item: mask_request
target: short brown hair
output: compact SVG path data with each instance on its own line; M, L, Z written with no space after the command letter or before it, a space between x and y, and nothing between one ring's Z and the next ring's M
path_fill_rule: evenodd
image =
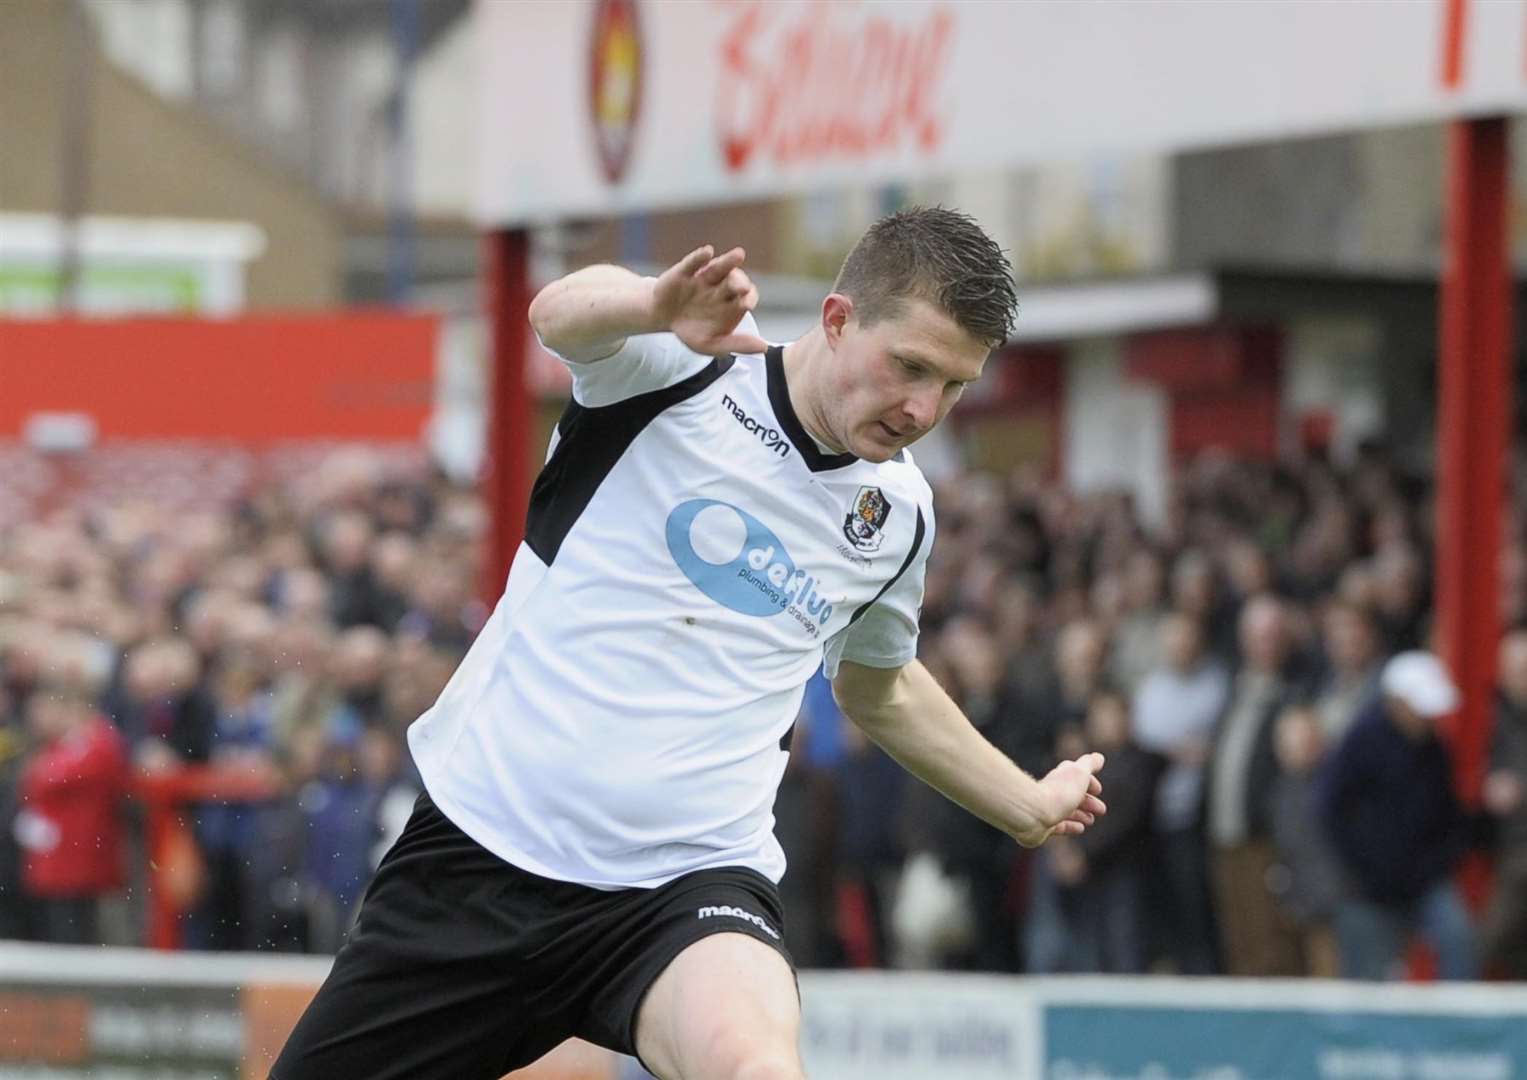
M865 326L897 315L904 300L917 297L936 304L970 335L995 347L1005 342L1016 315L1017 300L1009 262L1001 249L970 215L941 207L908 207L874 223L846 257L833 288L853 300L856 317Z

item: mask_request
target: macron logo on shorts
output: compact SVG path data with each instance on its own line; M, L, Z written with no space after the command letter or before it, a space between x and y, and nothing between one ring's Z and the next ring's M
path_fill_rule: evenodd
M760 917L737 907L726 905L720 906L705 906L698 909L698 918L703 919L714 917L727 917L740 919L751 923L776 940L780 940L780 934Z

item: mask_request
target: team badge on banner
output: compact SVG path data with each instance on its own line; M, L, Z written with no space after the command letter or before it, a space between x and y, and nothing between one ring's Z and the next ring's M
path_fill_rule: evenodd
M632 148L642 99L643 61L636 0L600 0L595 12L589 73L594 130L603 176L612 184L618 182L626 169Z

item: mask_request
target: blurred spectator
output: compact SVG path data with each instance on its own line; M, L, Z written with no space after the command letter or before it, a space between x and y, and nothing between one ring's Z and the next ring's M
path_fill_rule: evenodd
M110 723L96 711L87 688L72 680L43 683L27 700L27 722L37 744L20 777L21 807L15 821L16 835L24 852L23 881L33 900L39 939L60 944L93 944L99 942L99 899L124 885L120 816L126 781L126 760L120 737Z
M1130 556L1124 576L1123 614L1114 632L1109 668L1112 679L1126 695L1133 694L1149 672L1161 663L1162 624L1167 614L1163 601L1164 574L1160 559L1153 551L1141 548Z
M1374 561L1375 597L1379 620L1385 640L1386 652L1391 653L1420 649L1425 645L1429 619L1426 604L1426 583L1423 563L1417 551L1402 539L1383 546Z
M338 699L333 710L324 720L325 727L332 734L337 731L373 726L384 721L384 684L390 652L389 639L375 626L354 626L339 635L332 658L332 672Z
M388 631L394 631L409 609L409 595L411 583L420 569L416 541L406 533L394 531L379 536L371 549L370 571L374 586L375 614L377 625Z
M373 821L377 836L369 855L370 869L374 870L401 834L423 788L406 750L403 737L397 732L384 728L371 728L361 733L358 749L358 767L360 779L367 792L368 803L364 814Z
M1090 619L1075 619L1065 625L1058 636L1053 677L1037 698L1019 698L1007 704L1004 711L1006 715L996 729L997 741L1021 767L1034 776L1043 776L1057 763L1056 752L1057 743L1080 732L1091 697L1101 684L1107 652L1107 642L1101 627Z
M150 640L136 646L126 657L119 692L108 699L108 709L127 739L134 761L149 767L165 767L181 762L205 762L209 756L215 721L212 703L199 685L201 663L188 640L168 637Z
M1131 974L1145 971L1144 882L1148 864L1152 802L1161 760L1139 749L1131 740L1129 706L1123 694L1104 688L1093 695L1085 721L1085 752L1100 751L1107 759L1100 776L1108 796L1109 812L1077 839L1056 838L1042 848L1036 862L1026 933L1025 957L1031 973L1096 972Z
M306 840L304 875L312 890L309 938L316 951L331 952L338 948L355 906L373 871L372 852L380 837L380 824L374 815L376 794L360 770L360 727L332 730L321 750L318 775L299 792L299 805L305 818Z
M247 804L213 804L198 806L193 813L194 830L204 860L205 892L190 919L187 938L198 948L225 950L250 948L247 869L259 842L258 811ZM272 696L264 686L263 673L256 657L243 651L225 653L215 673L212 692L214 719L208 762L219 767L270 776L274 771L277 733Z
M840 967L846 960L837 926L838 800L840 791L839 772L844 762L848 723L834 701L831 684L820 668L807 683L796 725L788 739L790 754L775 805L776 832L791 871L780 882L781 898L792 937L792 952L803 967ZM895 824L882 821L881 826L894 829Z
M292 617L277 629L272 658L272 707L280 740L284 743L303 731L320 728L326 719L340 705L338 692L328 675L333 659L335 636L332 626L322 619Z
M1296 974L1334 978L1340 969L1333 921L1343 893L1343 872L1318 815L1316 778L1326 747L1321 718L1311 707L1292 704L1282 710L1275 724L1275 743L1279 772L1272 789L1271 826L1277 862L1269 868L1267 879L1281 918L1296 941Z
M1340 740L1359 712L1377 692L1378 676L1383 657L1379 631L1369 610L1357 603L1341 599L1326 605L1322 620L1325 669L1314 690L1314 707L1321 722L1326 742L1333 743Z
M1311 505L1307 516L1297 529L1286 560L1290 581L1297 595L1311 600L1329 594L1336 586L1341 575L1356 553L1355 528L1352 511L1335 490L1326 489L1311 493Z
M411 606L399 620L398 629L402 633L427 639L436 646L464 654L486 618L486 610L474 594L474 582L470 569L446 557L421 560L414 573Z
M1043 607L1038 584L1031 579L1019 578L1000 583L994 605L994 630L1005 673L1004 697L1011 707L1022 708L1023 704L1037 700L1046 693L1051 683L1054 660L1042 625Z
M1233 602L1222 595L1213 563L1207 554L1200 550L1190 549L1179 556L1172 569L1171 582L1171 605L1173 610L1191 616L1197 622L1203 651L1222 665L1229 664L1236 656L1236 641L1235 612Z
M1217 970L1214 923L1211 908L1202 817L1204 773L1209 758L1212 732L1228 698L1229 682L1223 666L1206 654L1200 622L1195 615L1179 612L1168 617L1163 628L1163 664L1146 676L1134 703L1131 732L1137 745L1164 758L1167 764L1157 787L1153 813L1154 840L1159 858L1153 921L1161 939L1159 946L1183 974L1210 974Z
M1494 892L1481 934L1485 959L1510 980L1527 980L1527 630L1518 629L1504 636L1499 653L1499 692L1490 762L1483 789L1484 808L1498 823L1496 842L1497 860Z
M1453 793L1450 756L1436 729L1437 721L1457 708L1458 693L1442 663L1430 653L1409 650L1390 659L1380 675L1381 696L1364 710L1341 742L1321 780L1320 815L1352 885L1338 908L1336 922L1343 976L1378 980L1397 977L1409 935L1416 932L1436 950L1439 976L1446 979L1467 979L1478 975L1477 949L1473 929L1452 876L1468 842L1468 825Z
M1009 836L972 815L926 786L920 785L909 795L917 835L912 848L935 853L942 871L968 891L974 934L969 949L948 960L952 965L981 971L1013 971L1018 969L1016 916L1010 888L1019 848ZM988 627L980 620L967 616L951 620L938 637L938 649L947 673L945 687L978 729L999 744L1004 741L995 730L1002 720L999 710L1002 681L1001 657Z
M41 624L0 613L0 938L29 938L34 920L29 896L22 881L23 852L16 838L15 821L20 808L20 777L29 743L25 721L26 702L35 687L32 675L20 678L25 664L15 662L29 635L35 635Z
M254 949L287 952L308 952L314 939L316 889L308 877L308 821L300 802L302 792L318 777L324 742L322 730L314 725L293 730L275 757L275 798L257 808L254 827L256 837L245 877L248 894L249 946Z
M1273 741L1273 718L1294 687L1294 662L1283 602L1266 593L1250 598L1240 610L1239 631L1240 669L1236 672L1228 704L1215 735L1207 782L1207 822L1223 964L1230 975L1259 976L1292 974L1298 965L1295 947L1268 891L1267 880L1274 856L1270 835L1270 804L1277 767Z
M831 873L834 886L827 911L837 918L840 938L848 938L852 928L841 925L862 905L868 942L860 942L859 957L873 956L881 964L888 962L892 951L887 921L904 855L903 812L907 773L838 711L825 678L821 682L828 700L819 703L818 723L835 721L839 729L840 753L834 772L832 820L836 822L835 859ZM844 959L853 960L852 949Z
M373 536L373 527L368 517L358 510L334 513L319 528L318 537L324 568L330 579L330 608L333 619L340 628L347 628L363 624L378 625L385 614L383 597L374 580L369 554Z

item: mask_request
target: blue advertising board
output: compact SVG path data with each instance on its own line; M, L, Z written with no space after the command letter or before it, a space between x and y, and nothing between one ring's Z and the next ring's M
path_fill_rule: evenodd
M1042 1007L1046 1080L1458 1080L1503 1080L1527 1076L1527 1023L1518 1017L1387 1012L1332 1012L1315 1009L1171 1007L1048 1004Z

